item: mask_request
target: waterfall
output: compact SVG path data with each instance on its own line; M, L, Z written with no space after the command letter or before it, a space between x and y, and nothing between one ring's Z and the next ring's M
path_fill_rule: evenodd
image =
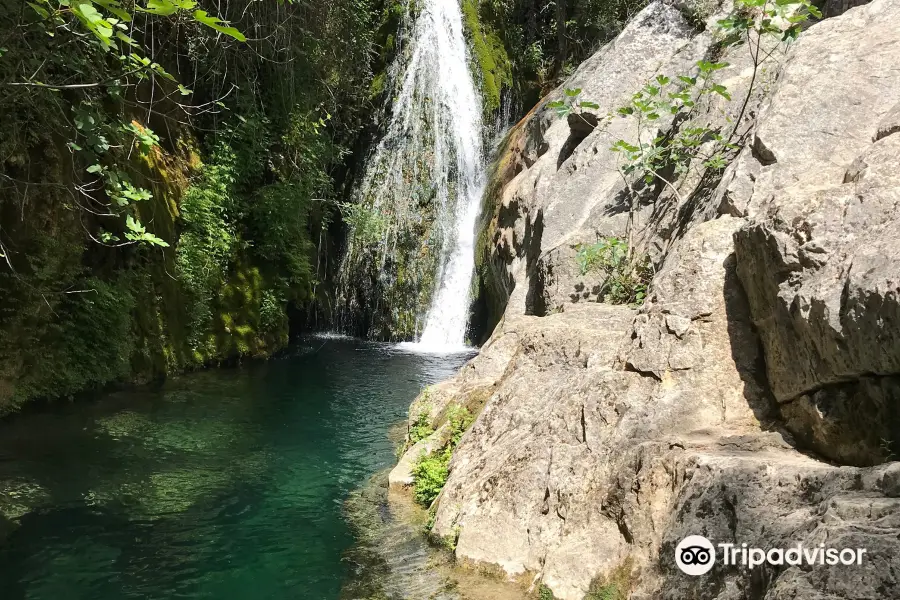
M464 348L474 262L474 229L485 184L481 98L470 71L459 0L409 0L407 23L400 37L401 50L392 71L392 115L386 133L367 162L358 201L372 210L382 226L377 252L376 267L382 273L385 303L404 301L415 314L417 334L420 312L430 297L430 305L416 349L424 351L450 351ZM384 275L386 266L394 268L393 280ZM407 284L411 271L419 277L414 284ZM421 269L433 264L433 273L420 274ZM394 322L400 321L398 309L394 308ZM348 254L358 250L351 246Z
M456 197L453 206L445 207L441 224L444 230L441 266L433 299L427 315L425 327L419 343L424 351L460 348L464 346L474 262L475 225L484 189L484 159L482 145L482 105L469 69L459 0L426 0L419 22L422 36L416 50L429 57L424 63L435 63L424 67L436 69L436 96L448 114L447 129L435 137L454 150L455 164L440 165L439 170L456 176ZM436 46L430 46L431 35L436 37ZM441 199L447 206L449 198L445 193Z

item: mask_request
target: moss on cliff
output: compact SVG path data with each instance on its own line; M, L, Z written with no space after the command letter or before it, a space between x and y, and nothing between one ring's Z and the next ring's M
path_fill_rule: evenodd
M482 93L485 112L491 112L500 108L502 90L512 86L512 65L503 42L491 25L483 21L480 14L480 3L476 0L463 0L462 6L465 25L474 55L475 65L478 69L478 78Z
M137 246L114 248L97 243L90 235L96 224L79 220L62 189L48 185L44 194L32 196L27 219L21 219L15 199L0 200L0 213L9 224L7 241L16 251L11 257L15 272L0 271L0 286L5 290L0 302L0 414L11 411L32 398L67 396L114 382L145 381L176 372L248 356L268 356L288 343L287 295L290 288L296 303L309 300L304 277L309 277L309 257L315 249L301 241L292 248L299 265L295 281L283 279L291 269L273 266L280 254L270 250L264 273L258 259L236 245L223 259L214 281L198 296L176 259L185 247L178 241L185 227L183 201L205 185L197 173L210 177L210 164L203 169L195 142L184 136L169 150L159 149L135 161L132 177L154 193L140 208L140 217L156 235L172 242L170 247L153 249ZM217 189L204 197L215 205L227 201L225 190ZM46 178L59 177L54 166L60 155L51 153ZM221 240L223 222L206 222L212 235ZM301 213L296 227L306 227L305 215ZM268 238L256 235L258 245L265 247ZM196 318L198 310L208 317L200 322ZM294 229L286 233L296 239Z

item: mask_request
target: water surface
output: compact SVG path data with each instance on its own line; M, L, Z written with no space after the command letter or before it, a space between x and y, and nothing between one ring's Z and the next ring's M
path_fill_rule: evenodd
M408 354L387 346L350 340L309 339L283 358L238 369L208 371L177 378L158 388L125 391L31 411L0 423L0 586L3 599L84 600L199 598L235 599L336 599L356 567L345 557L354 540L342 509L349 494L394 462L393 446L387 435L390 427L405 418L409 403L423 386L450 376L467 357Z

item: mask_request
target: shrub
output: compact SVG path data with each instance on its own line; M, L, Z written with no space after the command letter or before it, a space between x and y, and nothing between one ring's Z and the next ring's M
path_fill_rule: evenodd
M584 600L628 600L636 579L632 561L629 557L620 565L614 569L608 576L595 578L591 583L589 590Z
M464 407L457 405L452 405L448 411L448 420L450 424L451 434L449 445L451 449L455 449L464 433L474 421L474 417L469 410Z
M538 596L539 600L555 600L555 596L550 588L544 584L541 584L538 589Z
M429 412L427 411L422 411L416 418L410 428L409 435L409 444L410 446L415 444L431 435L435 431L431 424Z
M444 447L431 455L422 454L415 463L412 473L414 481L414 494L416 501L425 506L430 506L443 488L449 475L449 465L453 451L460 441L463 434L474 421L474 417L470 411L464 407L457 405L452 405L448 410L448 421L450 428L450 436ZM412 442L413 435L411 430L410 438Z
M614 237L600 238L595 244L580 244L576 246L577 252L576 258L582 275L597 271L601 272L605 278L599 294L602 300L611 304L643 304L652 274L652 268L646 256L637 259L629 257L628 245L624 240Z
M449 463L453 452L448 447L443 450L431 455L422 454L413 467L413 475L415 483L414 494L416 501L425 506L430 506L442 489L445 484L449 474Z

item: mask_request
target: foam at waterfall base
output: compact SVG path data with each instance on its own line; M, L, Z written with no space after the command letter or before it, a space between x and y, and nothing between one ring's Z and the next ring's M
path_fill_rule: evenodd
M398 343L395 347L399 350L411 353L420 354L446 355L467 354L476 354L478 349L464 344L448 344L423 342L419 341L417 342L404 342Z

